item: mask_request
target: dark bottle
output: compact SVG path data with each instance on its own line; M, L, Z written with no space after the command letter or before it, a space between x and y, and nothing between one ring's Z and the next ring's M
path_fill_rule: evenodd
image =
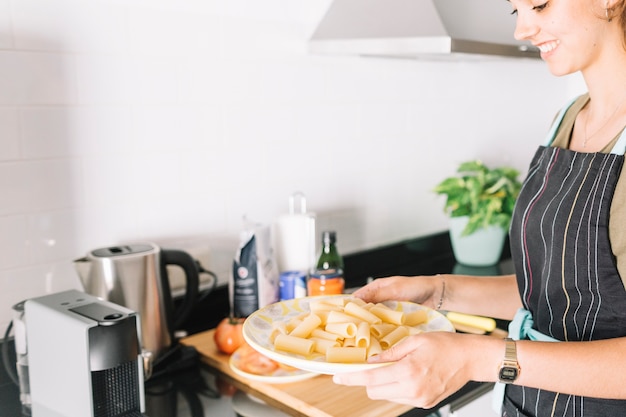
M309 296L320 295L342 294L343 292L345 283L343 274L344 266L343 260L336 247L336 233L333 231L324 231L322 234L322 248L321 253L315 268L312 270L307 283L307 291Z

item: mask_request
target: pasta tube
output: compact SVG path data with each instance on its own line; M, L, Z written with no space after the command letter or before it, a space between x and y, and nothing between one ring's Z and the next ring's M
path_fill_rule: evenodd
M309 314L306 318L299 323L289 334L293 336L298 337L307 338L315 328L316 329L320 325L322 321L317 315L313 314Z
M344 338L342 346L345 347L357 347L356 340L355 336L350 338Z
M289 335L278 334L275 339L274 344L276 349L292 353L301 354L299 355L307 356L313 353L314 347L314 341Z
M313 337L312 336L309 340L315 341L314 342L314 351L321 354L326 355L326 352L328 348L332 347L336 347L340 346L339 342L331 340Z
M326 312L334 310L335 311L342 311L343 307L339 305L326 302L322 300L311 300L309 303L309 307L310 311L316 313L322 311L326 311Z
M393 310L383 305L377 305L372 307L369 311L379 317L384 322L400 325L404 324L405 318L405 314L401 311Z
M373 335L377 338L381 338L395 329L398 326L388 323L381 323L379 324L374 324L370 326L370 330L372 334Z
M380 339L380 343L381 347L385 350L389 348L397 343L405 337L409 335L409 333L406 327L400 326L394 330Z
M321 339L325 339L335 341L337 341L342 337L338 335L337 334L328 332L320 328L319 328L312 331L311 336L317 338Z
M326 323L353 323L357 324L362 320L352 315L337 311L329 311L327 318Z
M343 310L348 314L358 318L371 324L376 324L382 322L381 318L353 302L348 302Z
M286 324L282 322L278 322L280 323L273 323L272 328L272 330L270 334L270 340L273 342L275 339L276 335L281 334L288 334L288 332L286 328Z
M370 326L368 322L365 321L358 324L357 331L355 338L357 348L358 347L363 347L367 348L370 344Z
M382 348L378 339L374 338L370 338L370 345L367 350L367 358L377 355L381 353L382 353Z
M328 332L336 334L344 338L348 338L356 336L357 327L355 323L327 323L324 329Z
M326 362L343 363L353 363L364 362L366 358L366 349L357 347L330 347L326 352Z

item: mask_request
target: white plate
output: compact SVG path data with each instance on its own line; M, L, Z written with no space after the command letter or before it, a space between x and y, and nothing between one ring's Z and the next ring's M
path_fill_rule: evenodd
M318 375L310 372L295 368L280 367L271 373L266 375L261 375L248 372L241 368L240 365L242 358L242 350L246 347L241 347L234 352L230 357L229 364L233 372L248 379L261 382L276 384L295 382L308 379Z
M270 336L272 328L272 323L281 322L287 322L292 318L300 315L309 311L309 299L323 299L323 296L298 298L275 303L262 308L250 315L245 321L243 327L243 335L248 344L261 353L278 362L313 373L334 374L369 369L388 364L384 363L373 364L365 363L328 363L321 355L310 358L299 355L276 350L270 340ZM440 331L455 332L454 328L451 322L443 315L436 311L418 304L407 302L389 301L384 303L391 308L408 312L419 310L426 310L428 317L427 322L415 327L423 331ZM349 295L331 296L334 297L350 297Z

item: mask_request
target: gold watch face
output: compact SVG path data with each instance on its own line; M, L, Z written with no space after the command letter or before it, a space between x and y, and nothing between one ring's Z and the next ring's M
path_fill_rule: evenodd
M500 368L499 375L499 380L504 383L509 383L514 382L517 378L519 374L519 370L517 367L504 365Z

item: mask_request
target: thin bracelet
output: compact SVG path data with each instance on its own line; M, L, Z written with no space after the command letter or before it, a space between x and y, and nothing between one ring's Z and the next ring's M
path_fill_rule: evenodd
M440 298L438 303L436 307L436 310L440 310L440 309L442 306L444 299L446 285L445 276L440 274L437 275L440 276L442 281L442 290Z

